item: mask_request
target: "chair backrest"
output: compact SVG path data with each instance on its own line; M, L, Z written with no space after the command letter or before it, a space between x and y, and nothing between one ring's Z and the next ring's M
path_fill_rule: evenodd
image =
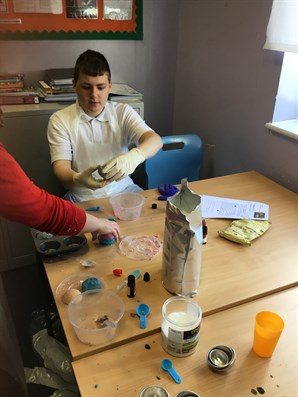
M194 134L188 134L184 135L162 136L163 147L155 156L145 161L144 165L146 173L148 177L148 189L154 188L168 184L181 184L181 179L185 178L189 181L199 180L199 173L202 161L203 151L203 145L200 137Z

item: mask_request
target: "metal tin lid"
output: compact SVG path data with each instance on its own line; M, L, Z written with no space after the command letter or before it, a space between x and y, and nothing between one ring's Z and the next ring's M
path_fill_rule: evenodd
M165 389L162 387L153 385L145 388L141 391L140 397L170 397L170 396L166 389Z
M187 391L182 391L175 395L175 397L200 397L199 394L196 393L192 391L189 391L185 390Z

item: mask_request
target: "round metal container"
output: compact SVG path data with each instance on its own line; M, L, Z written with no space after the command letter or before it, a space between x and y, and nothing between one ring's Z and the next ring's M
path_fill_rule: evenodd
M163 387L152 385L153 386L149 386L142 390L140 397L170 397L170 396L166 389L163 388Z
M233 364L236 358L236 354L234 349L230 347L223 345L218 345L209 350L208 354L207 355L207 360L209 367L218 372L224 371L230 368Z
M175 395L175 397L200 397L199 394L196 393L192 391L189 391L185 390L187 391L182 391Z

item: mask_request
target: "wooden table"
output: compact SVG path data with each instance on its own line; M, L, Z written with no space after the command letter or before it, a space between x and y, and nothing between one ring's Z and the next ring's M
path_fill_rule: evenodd
M216 232L230 224L231 220L223 219L208 219L208 243L203 246L201 277L198 294L195 298L202 308L204 317L215 313L298 284L297 269L297 234L298 216L297 195L255 172L247 172L238 174L189 183L190 188L196 193L238 199L264 202L269 204L272 227L260 238L253 242L250 247L245 247L221 238ZM150 261L133 261L118 253L117 245L103 246L93 242L89 237L87 249L77 253L64 258L44 259L44 264L48 279L54 295L57 287L62 280L70 275L81 272L95 274L105 279L109 288L113 289L126 278L131 270L140 269L142 273L149 272L152 279L147 283L141 278L137 283L137 295L133 298L128 298L125 289L120 292L125 304L125 315L118 325L116 334L112 341L100 346L91 346L81 343L77 338L67 317L67 308L60 300L56 299L57 306L72 355L74 360L159 332L161 321L161 310L163 302L171 296L163 287L161 281L161 267L162 257L161 253ZM156 189L142 192L146 200L140 219L133 221L119 221L122 236L143 234L148 235L157 235L163 240L166 202L157 201L158 193ZM147 329L140 330L138 318L133 316L138 302L147 303L150 307L150 314L147 320ZM96 216L110 217L114 216L107 198L90 201L80 205L85 208L99 204L103 211ZM77 259L89 259L96 260L97 264L96 268L84 269ZM120 278L113 275L113 268L123 268L123 276ZM150 208L153 202L157 202L157 209Z
M73 367L80 392L82 397L138 397L142 389L150 385L159 385L167 389L171 397L175 396L181 390L191 390L196 392L202 397L253 397L252 390L257 391L258 387L264 388L265 396L276 397L293 397L298 395L297 374L298 367L297 354L298 287L293 288L208 316L202 319L200 337L197 351L191 356L180 358L170 356L161 348L161 335L158 333L107 351L73 362ZM284 319L285 327L275 350L271 358L259 358L252 349L253 331L255 314L263 310L268 310L276 312ZM207 366L206 359L207 352L213 347L222 344L235 348L236 359L234 364L227 373L215 373ZM161 361L165 358L169 358L172 362L175 369L183 380L179 386L161 368Z

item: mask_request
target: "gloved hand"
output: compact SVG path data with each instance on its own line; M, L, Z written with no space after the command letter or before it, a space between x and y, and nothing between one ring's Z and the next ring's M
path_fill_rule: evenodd
M101 174L108 182L117 181L130 175L136 168L140 164L145 160L144 154L138 148L134 148L129 151L113 158L101 167Z
M95 190L103 187L109 183L105 180L97 179L96 178L92 176L92 173L97 170L97 166L92 166L87 169L86 170L79 173L75 173L73 176L73 181L75 185L82 186Z
M163 186L165 187L158 187L158 190L161 195L161 196L158 197L158 200L165 201L167 200L167 198L172 196L176 194L179 190L178 188L173 185L169 184L165 185Z

